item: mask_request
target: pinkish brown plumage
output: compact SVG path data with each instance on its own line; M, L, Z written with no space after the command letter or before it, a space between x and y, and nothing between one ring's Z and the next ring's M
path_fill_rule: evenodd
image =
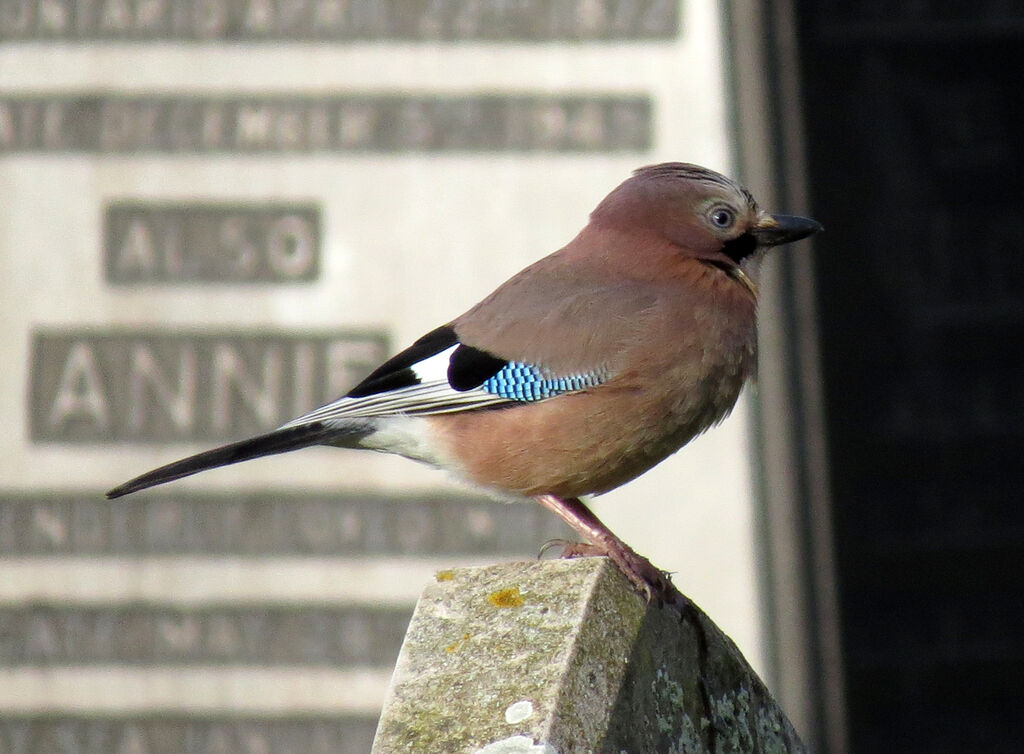
M643 593L660 601L674 594L666 577L603 526L577 498L613 489L643 473L728 414L756 363L756 271L763 251L821 230L813 220L764 213L745 189L715 172L681 162L639 169L601 202L584 228L567 246L524 269L460 317L433 331L379 367L347 395L269 433L168 464L108 492L112 498L218 466L316 444L393 452L443 468L506 499L536 498L589 540L588 552L608 554Z
M585 356L594 361L575 360L588 368L607 366L614 376L601 384L553 400L541 401L509 411L463 412L430 417L447 454L457 459L461 473L474 483L495 490L533 496L545 493L572 497L609 491L645 472L730 411L755 361L755 299L750 289L721 270L691 259L673 261L674 273L685 281L682 294L674 285L646 286L633 294L634 285L624 282L610 284L622 303L612 326L596 330ZM532 331L520 334L515 348L532 359L542 360L548 343ZM607 317L608 309L579 312L580 323L559 319L559 327L570 330L585 326L589 315ZM473 337L462 336L463 342L474 343ZM461 337L460 319L454 325Z

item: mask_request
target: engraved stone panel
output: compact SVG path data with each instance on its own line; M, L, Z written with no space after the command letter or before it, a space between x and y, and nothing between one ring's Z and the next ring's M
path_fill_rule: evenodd
M401 459L339 450L252 465L108 502L101 495L111 484L187 452L264 431L343 394L399 346L472 304L509 275L573 237L596 202L634 167L664 159L686 159L730 170L718 5L674 0L0 0L0 256L5 260L0 299L8 368L0 371L2 467L0 497L0 752L367 752L373 732L372 708L383 696L396 636L421 582L458 563L534 556L545 540L566 536L564 525L537 505L505 505L460 491L435 473ZM665 465L643 485L610 494L601 513L615 530L615 516L650 522L634 541L664 568L715 574L699 601L736 629L738 643L759 652L757 601L750 573L745 410L740 406L729 425ZM662 493L685 479L686 506ZM680 547L678 531L692 531L694 547Z
M391 95L369 94L326 96L279 95L206 97L192 94L128 96L102 93L0 96L0 152L90 152L108 154L167 153L179 154L202 153L417 152L487 151L492 152L580 152L643 151L651 146L651 103L646 96L594 95Z
M33 332L29 406L32 440L69 442L223 440L268 431L303 412L343 395L387 356L387 338L379 333L302 334L263 332L205 332L185 333L155 330L73 331L64 329Z
M291 493L175 493L167 491L141 493L134 497L108 501L95 492L52 494L0 493L0 557L61 556L229 555L253 557L279 555L336 556L440 555L462 553L506 553L529 556L549 539L566 536L567 531L555 516L532 504L514 505L456 495L409 497L344 493L303 494Z
M42 40L65 41L108 40L192 40L233 42L276 41L431 40L541 41L546 40L669 39L679 34L678 0L518 0L514 2L490 2L486 0L0 0L0 40Z
M411 607L400 608L355 606L326 608L314 605L288 606L210 606L184 608L143 604L122 604L106 607L33 604L24 606L0 606L0 666L47 666L100 664L141 665L223 664L261 666L378 666L386 668L393 666L412 611Z
M105 206L103 238L104 270L107 282L118 284L208 282L242 282L283 283L315 280L319 274L321 250L320 208L312 204L238 204L201 202L167 203L120 201Z
M184 752L207 752L219 754L285 753L318 754L366 754L371 746L377 720L356 717L244 718L211 718L169 715L149 715L128 719L102 715L74 716L62 715L26 717L6 714L0 721L0 751L12 754L109 754L116 752L139 754L180 754Z

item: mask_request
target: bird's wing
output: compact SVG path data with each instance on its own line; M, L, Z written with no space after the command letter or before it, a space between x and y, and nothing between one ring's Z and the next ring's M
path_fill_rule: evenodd
M318 422L328 425L354 420L398 415L421 416L495 407L522 402L531 402L598 385L608 377L607 371L599 368L568 374L556 374L543 365L526 363L499 357L460 342L453 328L448 325L433 331L383 364L345 396L288 422L282 429Z
M423 416L505 406L517 403L538 401L600 385L616 373L618 353L624 349L650 301L634 294L622 302L621 292L592 288L555 298L537 299L540 303L517 315L506 310L496 331L499 347L491 349L481 342L487 338L463 338L460 329L475 330L461 319L436 329L381 365L345 396L282 425L286 428L320 422L330 426L355 420L400 415ZM564 357L565 353L582 353L575 362ZM521 333L510 339L508 333Z

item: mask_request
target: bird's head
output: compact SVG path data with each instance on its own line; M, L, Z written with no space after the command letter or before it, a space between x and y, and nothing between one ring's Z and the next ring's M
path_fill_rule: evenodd
M814 220L790 215L772 215L759 208L749 191L723 175L699 166L683 163L664 163L641 168L605 198L591 216L592 223L648 238L652 236L666 242L674 254L699 259L728 268L739 267L747 271L756 265L766 249L805 238L821 230L822 226ZM666 244L644 244L645 249L665 249Z

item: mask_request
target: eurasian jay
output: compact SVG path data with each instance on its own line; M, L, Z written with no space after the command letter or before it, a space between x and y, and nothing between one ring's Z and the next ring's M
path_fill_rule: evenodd
M114 498L220 466L319 444L394 453L438 467L507 501L534 499L557 514L589 542L567 548L569 554L607 554L647 598L661 601L674 590L666 575L620 540L579 500L581 496L606 492L642 474L729 414L756 361L756 270L765 249L809 236L822 228L812 219L765 213L743 187L716 172L691 164L665 163L639 169L598 204L584 229L563 248L527 267L461 316L432 331L377 368L345 396L259 436L203 452L150 471L106 493Z

